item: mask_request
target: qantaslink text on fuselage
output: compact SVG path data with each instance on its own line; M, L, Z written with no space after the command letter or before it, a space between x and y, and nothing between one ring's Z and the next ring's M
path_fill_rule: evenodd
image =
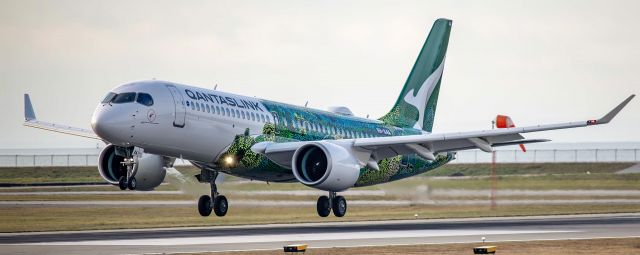
M213 103L220 104L224 104L229 106L241 108L246 109L258 110L264 112L264 111L260 106L258 102L254 102L241 99L237 99L232 97L198 92L198 91L194 92L188 89L185 89L185 92L188 97L194 100L196 100Z

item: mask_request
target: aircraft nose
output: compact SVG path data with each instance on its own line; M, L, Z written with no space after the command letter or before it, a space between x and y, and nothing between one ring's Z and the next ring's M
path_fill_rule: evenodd
M131 127L128 114L121 111L112 106L99 106L94 113L92 117L91 124L93 131L101 138L112 144L126 145L130 137L129 130Z

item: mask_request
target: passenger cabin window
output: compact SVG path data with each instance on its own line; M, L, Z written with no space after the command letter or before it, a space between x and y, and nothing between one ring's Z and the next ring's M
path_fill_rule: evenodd
M153 99L150 94L144 93L138 93L138 98L137 96L136 102L146 106L152 106L154 102L153 103Z
M129 103L134 101L136 97L136 93L134 92L129 92L125 93L117 94L112 101L112 103L118 104L123 103Z

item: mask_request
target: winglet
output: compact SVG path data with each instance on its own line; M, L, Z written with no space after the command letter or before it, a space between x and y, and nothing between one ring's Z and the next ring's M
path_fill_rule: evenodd
M28 121L36 119L36 118L31 101L29 95L30 94L24 94L24 108L25 120Z
M604 116L596 121L589 121L586 123L590 125L595 124L604 124L608 123L626 106L635 96L635 94L633 94L630 96L621 103L616 107Z

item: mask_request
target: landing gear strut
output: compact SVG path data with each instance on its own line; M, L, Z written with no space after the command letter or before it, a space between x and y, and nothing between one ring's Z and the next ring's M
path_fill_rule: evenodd
M329 215L332 210L333 214L337 217L343 217L346 213L347 209L347 205L346 200L343 196L337 196L335 192L329 192L329 196L320 196L317 201L317 211L319 216L324 217L330 216Z
M126 176L121 176L118 181L118 185L121 190L126 190L127 188L130 190L135 190L137 185L137 182L134 176L136 175L138 167L137 160L134 159L135 156L130 156L132 157L125 158L123 162L120 163L124 165L127 167L127 172Z
M210 185L211 195L204 195L199 198L198 205L198 210L201 216L205 217L210 215L212 211L216 214L215 215L220 217L225 216L228 210L228 202L226 197L218 193L217 188L215 181L219 173L216 171L202 170L200 175L197 175L198 180L202 182L209 182Z

